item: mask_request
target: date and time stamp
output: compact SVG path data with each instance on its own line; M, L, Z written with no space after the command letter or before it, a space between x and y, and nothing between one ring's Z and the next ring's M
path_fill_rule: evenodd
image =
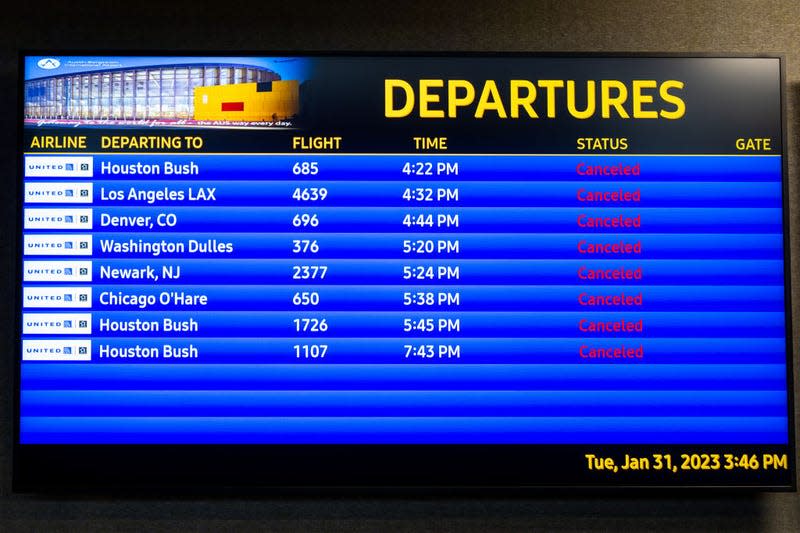
M588 471L595 472L620 473L632 471L662 471L677 474L690 471L733 471L737 470L764 471L771 471L790 470L788 454L774 453L684 453L680 454L662 453L655 453L643 455L623 454L619 456L598 455L587 453L584 457L584 465Z

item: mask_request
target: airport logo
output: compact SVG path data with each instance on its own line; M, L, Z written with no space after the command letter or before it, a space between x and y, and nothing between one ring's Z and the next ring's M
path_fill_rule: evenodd
M60 60L53 58L42 58L37 62L37 66L42 69L51 70L59 68L61 64Z
M78 230L92 230L92 209L43 209L29 208L25 209L24 220L24 229L55 229Z
M92 302L92 292L91 287L68 287L49 286L45 287L23 287L23 307L28 308L91 308Z
M56 177L79 178L91 178L93 175L93 158L90 156L25 156L25 177Z
M91 361L91 340L43 339L37 339L35 340L22 340L22 361Z
M23 280L27 282L90 282L92 279L92 265L91 261L42 261L30 260L24 261L23 270Z
M92 235L73 235L69 234L47 235L36 235L24 235L23 252L24 255L42 255L65 256L71 255L88 256L92 254Z
M23 313L23 334L65 334L82 335L91 334L91 313Z
M25 183L25 203L92 203L93 199L93 183L34 183Z

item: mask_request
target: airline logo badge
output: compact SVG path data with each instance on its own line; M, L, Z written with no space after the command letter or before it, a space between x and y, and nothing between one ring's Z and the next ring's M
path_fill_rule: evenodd
M89 156L34 156L30 155L25 157L24 168L24 177L73 178L91 178L93 175L93 157Z
M25 192L24 201L29 204L34 203L57 203L80 204L92 203L93 199L93 183L59 183L29 182L25 184Z

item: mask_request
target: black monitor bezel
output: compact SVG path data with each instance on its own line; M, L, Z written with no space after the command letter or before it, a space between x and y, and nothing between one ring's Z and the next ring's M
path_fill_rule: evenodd
M418 493L422 491L498 491L585 490L684 489L766 491L793 491L797 490L791 290L790 230L785 87L785 56L780 54L661 53L624 53L428 52L221 51L143 50L46 50L20 49L18 63L16 213L16 273L10 293L15 295L13 374L13 491L21 492L91 493L98 490L132 492L182 489L183 494L222 494L243 490L319 491L376 490ZM574 460L574 455L586 451L586 445L252 445L20 445L20 415L22 243L23 185L22 157L23 153L24 57L34 55L191 56L406 57L639 58L763 58L780 60L780 85L782 182L788 414L791 484L769 485L747 482L721 484L708 477L682 478L684 482L664 484L614 483L601 479L584 483L559 483L559 460ZM531 448L536 450L541 476L536 480L517 479L520 465L529 463ZM591 448L610 455L622 453L628 446L604 445ZM690 447L700 454L720 447L698 445ZM661 453L669 453L671 446L652 446ZM738 447L725 447L735 453Z

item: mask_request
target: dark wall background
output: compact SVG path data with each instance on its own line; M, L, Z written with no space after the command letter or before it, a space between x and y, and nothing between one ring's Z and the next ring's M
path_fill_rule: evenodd
M0 501L0 531L224 531L228 530L323 531L608 531L800 531L800 498L797 494L711 495L687 492L655 495L623 494L594 497L564 493L524 498L339 496L331 498L289 496L209 498L181 495L131 498L116 495L51 497L11 494L11 374L13 367L13 287L16 184L15 179L17 50L21 48L82 49L336 50L457 51L616 51L784 53L787 61L787 137L792 234L794 339L800 339L800 249L800 205L800 3L796 0L745 1L649 0L576 0L468 2L464 0L428 0L416 3L386 2L262 1L218 0L214 2L153 0L91 2L38 0L19 0L0 9L0 138L3 147L0 162L0 249L4 279L0 286ZM796 348L794 370L800 369Z

